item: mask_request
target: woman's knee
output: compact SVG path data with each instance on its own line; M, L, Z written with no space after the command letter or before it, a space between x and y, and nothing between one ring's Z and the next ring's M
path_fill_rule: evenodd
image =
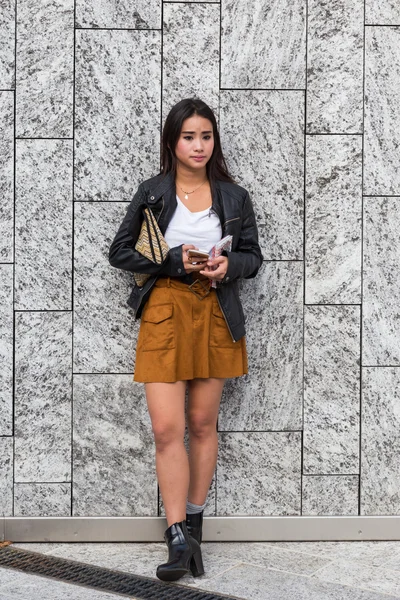
M188 412L188 427L190 435L200 439L204 439L209 437L215 434L217 429L217 423L214 415L209 415L209 414L197 411Z
M156 422L158 423L153 423L152 428L155 443L157 451L162 451L173 445L177 443L183 443L184 437L184 431L174 423Z

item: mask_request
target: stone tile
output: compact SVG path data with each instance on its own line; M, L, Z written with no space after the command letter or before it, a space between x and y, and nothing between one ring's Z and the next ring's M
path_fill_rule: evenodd
M365 27L365 94L364 159L364 195L400 195L400 170L398 166L398 140L400 136L400 105L398 101L398 91L400 84L400 27Z
M316 556L332 561L340 559L346 560L349 564L358 563L367 564L372 567L385 566L391 557L399 556L400 552L400 541L354 541L350 542L344 541L322 541L320 542L273 542L274 546L282 548L287 551L294 552Z
M46 312L16 312L15 336L16 340L15 371L15 482L44 482L49 483L71 481L71 407L72 321L70 312Z
M105 28L153 29L161 28L161 10L162 0L135 0L131 1L101 0L76 0L76 27Z
M365 24L400 25L400 4L395 0L366 0L365 13Z
M75 175L75 200L131 201L139 182L156 174L159 168L160 85L161 81L161 31L127 30L77 30L76 34Z
M241 432L227 433L219 432L219 452L217 466L217 515L300 515L301 475L301 432Z
M239 287L240 294L246 317L246 343L249 361L249 373L242 377L228 380L224 386L219 414L218 431L277 430L302 430L303 378L303 267L302 262L277 262L264 262L257 277L249 281L241 281Z
M360 350L360 308L356 306L307 306L305 312L305 350L304 361L305 365L303 463L303 474L333 475L340 474L353 475L359 473L359 444L360 378L359 354Z
M16 226L15 309L20 310L71 310L72 283L71 285L72 268L72 140L45 140L17 140L16 147L17 174L16 183Z
M322 581L337 583L363 589L390 595L400 598L400 572L378 567L371 567L371 565L366 565L354 563L350 563L345 560L337 560L321 568L313 577Z
M222 574L202 584L199 588L226 594L231 594L246 600L287 600L287 598L296 598L296 600L383 600L388 598L385 594L354 589L346 586L295 575L288 573L242 563L226 571Z
M132 274L122 270L111 268L108 261L108 251L112 240L126 211L126 203L83 203L75 203L74 258L74 373L105 373L110 371L114 373L133 373L137 338L140 322L135 320L134 313L126 303L133 284Z
M230 171L235 174L236 181L249 191L253 203L259 231L260 243L265 260L303 260L304 173L304 95L303 91L255 90L242 91L226 90L221 92L220 126L222 146Z
M14 349L13 334L13 322L14 318L13 307L13 265L9 264L2 264L0 267L0 359L1 366L0 373L0 435L11 435L13 431L13 426L12 422L13 416L13 354Z
M219 58L220 22L220 5L194 2L187 3L165 3L163 14L163 105L162 114L166 117L173 105L182 99L196 96L200 98L212 108L218 116L219 100Z
M398 515L400 511L400 464L398 459L400 450L399 428L400 422L399 404L400 398L400 374L397 368L379 368L365 367L363 371L361 439L361 515Z
M400 242L398 234L400 226L400 199L387 197L375 198L364 198L364 229L363 250L364 254L363 271L363 330L362 365L395 366L400 366L400 323L398 306L400 302L400 279L396 276L400 259Z
M305 88L306 50L306 0L272 0L266 4L256 0L225 0L222 4L221 53L221 88L276 88L293 89Z
M311 476L303 475L302 480L302 515L358 515L359 475L350 476L343 475L335 476Z
M0 91L0 152L1 156L0 169L0 192L2 200L0 204L0 262L12 262L14 259L13 253L14 225L14 217L13 213L14 205L14 133L13 129L14 125L14 93L11 91ZM0 72L1 70L1 57L0 59ZM0 36L0 46L1 44L1 34Z
M12 516L13 512L13 437L0 437L0 516Z
M71 584L58 581L54 579L32 575L9 569L0 569L0 599L5 598L9 600L19 599L24 600L28 598L31 600L66 600L92 600L115 600L118 596L95 590L75 584Z
M360 136L342 135L307 136L306 203L306 304L352 304L361 303L361 229L362 207L362 140Z
M14 516L43 517L71 516L71 483L39 483L37 484L33 483L25 484L17 483L14 487Z
M225 571L244 562L246 563L301 575L310 575L320 568L326 565L331 560L295 552L289 552L279 546L275 548L273 543L225 543L202 542L202 552L205 574L197 579L188 574L181 579L180 583L193 587L199 587ZM66 543L58 544L39 544L19 543L12 546L36 552L48 554L99 566L118 570L148 577L154 577L157 565L165 561L167 550L166 545L162 543L100 544L93 543L81 544Z
M16 136L21 137L45 137L50 138L73 137L73 106L74 0L65 0L61 3L56 3L51 0L36 0L28 3L24 2L18 5L17 85L18 91L16 98Z
M0 17L0 89L15 89L15 2L8 0L2 3L2 9Z
M132 377L121 375L75 375L74 379L73 442L73 516L157 516L157 485L154 455L154 445L150 417L148 413L143 386L132 381Z
M308 5L307 70L307 133L363 133L363 76L364 6L363 0L338 0L332 3L328 0L311 0Z

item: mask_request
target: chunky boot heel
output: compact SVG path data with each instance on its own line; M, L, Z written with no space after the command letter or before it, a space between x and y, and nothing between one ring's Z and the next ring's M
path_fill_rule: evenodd
M198 551L194 552L191 559L190 564L190 569L192 573L193 576L196 577L203 575L205 571L204 570L201 551L200 546L198 550Z
M193 514L186 514L186 522L187 528L189 535L193 538L201 545L202 539L202 535L203 513L205 511L201 511L201 512Z
M167 544L169 553L168 562L162 564L157 567L156 576L160 579L166 581L175 581L184 575L189 572L193 553L198 551L199 547L196 541L189 537L185 521L180 521L173 524L167 528L164 534L164 539Z

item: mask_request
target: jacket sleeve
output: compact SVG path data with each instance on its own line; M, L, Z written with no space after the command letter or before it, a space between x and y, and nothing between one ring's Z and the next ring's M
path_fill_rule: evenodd
M248 192L247 192L244 200L242 225L238 245L234 251L228 251L224 250L221 254L228 257L228 268L224 277L219 283L223 284L239 278L244 278L248 279L253 278L257 275L258 271L261 266L263 261L263 257L259 243L258 231L255 217L253 205Z
M142 219L142 206L145 195L145 191L141 183L137 191L129 205L124 218L113 240L109 249L109 262L111 266L128 271L153 275L156 274L163 274L171 276L181 276L185 275L185 271L182 259L182 244L174 247L170 249L164 262L160 265L152 262L137 251L134 247L139 236Z

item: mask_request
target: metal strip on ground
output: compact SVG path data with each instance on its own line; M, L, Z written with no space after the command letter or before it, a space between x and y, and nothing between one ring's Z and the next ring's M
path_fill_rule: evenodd
M133 596L139 600L237 600L237 597L223 595L185 587L174 582L163 582L142 576L88 564L18 548L12 547L8 541L0 545L0 567L17 570L29 574L43 576L67 583L71 583L105 592Z

